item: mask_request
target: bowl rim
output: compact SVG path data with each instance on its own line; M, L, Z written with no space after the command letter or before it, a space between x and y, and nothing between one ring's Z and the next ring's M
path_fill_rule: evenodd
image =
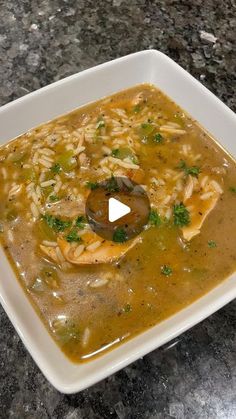
M90 361L85 364L74 364L66 358L48 333L17 280L9 262L0 248L0 258L3 262L3 275L13 279L16 283L12 292L2 283L0 283L0 302L26 347L42 372L56 389L67 394L78 392L94 384L169 341L204 319L232 300L236 297L236 274L232 275L219 285L191 304L155 326L99 357L102 362ZM199 91L199 95L208 98L208 102L222 113L227 122L236 128L236 115L211 92L176 63L160 51L152 50L144 50L99 65L70 76L44 87L5 105L0 108L0 117L5 118L9 112L10 114L29 104L33 100L44 94L54 95L56 90L80 79L84 79L99 72L107 71L111 73L116 66L128 65L132 60L136 62L145 61L149 72L147 78L152 79L152 72L156 72L155 67L157 61L164 62L163 66L172 66L174 71L178 74L192 86ZM17 301L21 305L20 309L24 312L24 303L31 307L32 325L37 324L39 334L45 335L45 345L55 354L55 358L60 365L56 366L52 355L48 361L45 357L47 350L43 348L43 353L38 346L38 340L29 333L25 327L23 319L16 310ZM70 376L63 376L66 367ZM73 368L68 365L73 364Z

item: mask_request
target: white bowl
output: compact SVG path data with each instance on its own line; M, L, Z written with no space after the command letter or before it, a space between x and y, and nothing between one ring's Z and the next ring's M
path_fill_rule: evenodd
M74 109L87 103L140 83L152 83L168 94L171 98L204 126L232 155L236 156L236 143L235 139L236 125L236 115L200 83L164 54L154 50L140 52L106 63L59 81L21 98L0 108L0 144L5 142L35 126ZM96 359L84 364L75 364L69 361L61 351L51 337L35 312L19 283L2 249L0 249L1 270L0 293L0 300L6 312L29 352L47 379L60 391L66 393L74 393L86 388L129 364L144 355L167 342L202 320L223 306L236 297L236 273L230 277L199 300L147 331Z

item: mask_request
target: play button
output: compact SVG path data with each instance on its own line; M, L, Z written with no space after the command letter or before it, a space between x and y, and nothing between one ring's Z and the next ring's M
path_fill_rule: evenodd
M98 235L107 240L124 242L138 235L143 229L148 222L150 211L150 202L144 189L128 178L122 177L112 177L96 185L96 189L92 190L87 198L86 207L86 216L91 227Z
M108 217L110 222L114 222L114 221L118 220L131 212L131 208L118 200L114 198L109 198L109 206L108 213L109 217Z

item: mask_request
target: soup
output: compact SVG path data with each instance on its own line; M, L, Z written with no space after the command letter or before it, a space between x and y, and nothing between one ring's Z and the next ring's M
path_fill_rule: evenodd
M0 240L22 286L51 335L68 358L75 362L84 362L153 326L185 307L220 283L236 269L236 219L235 215L236 193L236 166L234 160L191 118L156 87L144 84L118 93L53 120L22 135L0 148ZM110 239L104 239L94 232L86 216L86 202L92 191L97 191L101 182L108 182L117 192L121 188L122 179L128 189L129 183L141 186L149 198L150 210L146 224L138 235L128 240L121 227Z

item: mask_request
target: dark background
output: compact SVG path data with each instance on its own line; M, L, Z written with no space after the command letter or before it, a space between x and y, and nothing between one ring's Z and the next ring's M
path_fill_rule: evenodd
M143 49L156 48L169 55L217 95L232 109L236 110L235 85L236 55L236 0L200 0L124 1L120 0L106 1L72 1L0 0L0 104L6 103L54 81L99 63ZM168 345L157 350L93 387L76 395L66 396L59 393L46 381L26 351L2 309L0 310L0 418L31 419L61 418L66 419L104 419L108 418L129 419L184 419L236 419L236 301L230 304ZM215 43L203 39L201 31L209 32L217 38Z

